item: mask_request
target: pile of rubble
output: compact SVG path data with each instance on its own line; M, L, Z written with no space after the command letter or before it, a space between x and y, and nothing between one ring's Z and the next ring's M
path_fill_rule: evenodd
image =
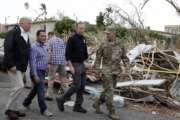
M146 104L150 103L152 104L165 106L169 108L171 108L180 109L180 81L179 77L180 71L180 54L177 52L173 51L161 50L152 45L150 45L140 44L133 49L131 50L127 53L127 57L129 58L129 67L125 68L128 70L123 74L119 74L119 78L117 83L117 87L114 90L115 94L120 96L124 98L124 100L127 100L136 103L141 103ZM97 71L91 68L87 69L87 76L90 80L94 82L100 80ZM87 90L93 92L93 95L97 91L91 88L87 88Z
M130 51L127 55L130 61L131 66L129 69L129 74L125 75L127 77L123 77L125 76L121 74L119 76L119 80L117 84L117 88L119 91L120 95L124 97L125 99L138 103L142 102L143 103L152 103L165 106L171 108L173 108L180 109L180 81L179 77L180 71L180 57L178 53L174 51L167 51L165 50L163 51L153 46L149 45L140 44ZM136 78L133 76L136 75Z

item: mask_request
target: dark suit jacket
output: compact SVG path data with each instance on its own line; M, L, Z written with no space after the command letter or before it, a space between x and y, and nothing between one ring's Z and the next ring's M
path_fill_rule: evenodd
M15 26L14 28L7 33L4 43L4 63L5 67L7 70L14 66L16 66L17 70L21 70L19 71L24 72L26 71L30 56L30 41L26 42L22 36L21 35L21 31L19 26Z

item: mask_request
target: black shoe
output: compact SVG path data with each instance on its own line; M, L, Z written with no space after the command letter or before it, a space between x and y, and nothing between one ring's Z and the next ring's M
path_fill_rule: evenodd
M49 97L45 97L45 100L49 101L53 101L53 98L48 96Z
M16 111L16 113L18 116L19 117L25 117L26 115L24 112Z
M30 86L24 86L25 89L32 89L32 87Z
M87 113L87 110L83 109L85 108L79 107L74 107L73 110L74 112Z
M64 102L61 102L63 101L59 98L56 98L57 105L58 109L62 112L64 111Z

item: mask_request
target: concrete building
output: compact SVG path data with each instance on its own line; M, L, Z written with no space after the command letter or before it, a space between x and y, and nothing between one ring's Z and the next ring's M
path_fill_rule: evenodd
M180 34L180 25L165 25L164 30L166 32L176 34Z
M45 23L44 25L44 21L39 21L32 23L32 27L29 35L30 39L34 41L36 38L36 34L37 30L42 29L44 29ZM55 25L57 21L55 20L50 20L46 22L46 28L47 34L49 31L53 31L55 27ZM4 27L6 27L6 31L8 31L12 29L16 24L9 24Z
M151 32L154 32L159 34L160 35L164 36L168 38L172 38L176 36L178 34L174 33L163 31L151 30Z
M0 34L2 32L6 32L6 29L4 24L0 24Z

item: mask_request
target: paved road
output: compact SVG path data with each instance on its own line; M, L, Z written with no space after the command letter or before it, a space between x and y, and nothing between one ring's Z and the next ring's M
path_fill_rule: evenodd
M51 118L47 118L43 116L40 115L38 105L36 99L34 99L33 103L31 106L31 110L29 111L27 111L27 116L24 118L19 119L22 120L109 120L107 117L107 112L105 108L106 107L102 107L103 111L104 109L104 114L101 115L95 114L93 109L91 106L93 101L92 100L90 97L91 96L86 95L84 105L88 111L88 113L87 114L83 114L72 112L72 107L65 106L66 109L65 112L59 112L56 106L56 102L55 101L51 102L47 102L47 103L49 110L53 112L54 114L55 115ZM121 120L180 120L180 118L164 117L158 115L154 115L140 112L130 112L125 109L127 108L121 108L123 109L118 109L118 113L120 116ZM10 84L9 83L9 79L7 75L0 73L0 97L0 116L3 116L0 120L7 120L4 115L3 112L8 97ZM21 102L24 98L28 92L28 90L24 90L23 95L22 93L22 98L20 98L18 102L21 103Z

